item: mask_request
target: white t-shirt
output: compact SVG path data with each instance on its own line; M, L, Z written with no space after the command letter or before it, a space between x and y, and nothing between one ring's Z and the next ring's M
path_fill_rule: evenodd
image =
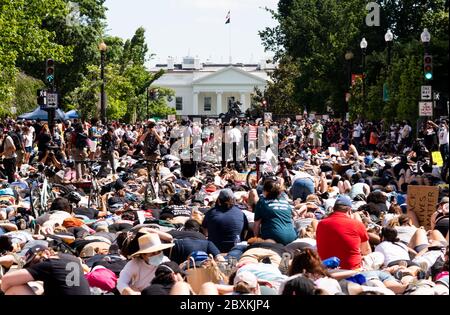
M241 132L237 128L233 128L229 130L228 129L226 143L240 143L242 136Z
M441 145L450 143L449 142L449 132L447 128L445 127L440 127L438 131L439 144Z
M155 272L158 266L148 265L143 259L139 258L134 258L128 262L120 273L119 278L117 282L117 288L120 293L126 288L129 287L136 291L141 291L148 287L155 276ZM170 261L165 255L163 261L164 262Z
M33 143L33 134L30 129L27 133L23 133L24 145L26 147L32 147Z
M323 277L318 279L314 282L317 287L324 290L331 295L334 295L338 293L342 293L342 289L337 280L332 278L327 277Z
M383 254L385 259L384 260L384 266L386 266L390 263L394 261L401 260L407 260L409 261L410 259L406 245L400 242L393 243L388 241L384 241L375 247L375 252L379 252Z
M353 137L359 138L361 135L362 127L359 123L358 125L354 127L353 132Z
M396 226L395 229L396 229L398 234L398 238L403 242L408 244L415 233L417 229L417 227L413 226Z

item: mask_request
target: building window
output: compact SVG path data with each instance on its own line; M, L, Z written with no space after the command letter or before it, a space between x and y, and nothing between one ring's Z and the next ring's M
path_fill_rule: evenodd
M204 100L204 111L211 111L211 102L212 98L210 97L205 97Z
M182 111L183 109L183 98L181 97L176 97L176 110L178 111Z

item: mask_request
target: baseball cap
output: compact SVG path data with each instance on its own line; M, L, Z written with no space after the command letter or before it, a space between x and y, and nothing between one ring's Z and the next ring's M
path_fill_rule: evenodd
M258 284L258 280L256 276L252 273L248 271L243 271L237 273L234 279L234 285L238 284L239 282L243 282L247 284L250 288L256 288Z
M439 203L439 204L448 203L449 203L449 197L443 197Z
M48 250L48 247L44 245L41 244L39 245L34 246L27 251L24 258L25 260L24 268L29 267L37 255L43 251Z
M168 261L170 262L165 262L159 265L155 272L155 277L159 277L172 273L178 273L184 276L185 274L185 272L181 269L177 263L173 261Z
M349 197L345 195L342 195L337 198L337 199L334 206L338 206L339 205L343 206L352 207L352 201Z

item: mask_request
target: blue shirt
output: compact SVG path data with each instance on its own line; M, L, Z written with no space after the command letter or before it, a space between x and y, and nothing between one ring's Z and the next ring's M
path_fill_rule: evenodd
M175 246L167 251L171 252L169 258L179 264L180 264L187 260L188 256L195 251L202 251L212 255L214 257L220 254L219 249L212 242L207 240L189 239L184 239L180 240L175 240Z
M208 240L212 241L222 253L228 252L235 244L235 242L239 242L241 234L248 226L248 222L244 213L236 205L227 210L217 206L206 212L202 225L202 226L208 230Z
M261 220L261 237L264 239L271 239L281 244L286 245L298 238L292 220L292 206L283 198L271 200L267 200L263 197L257 203L255 211L255 221Z

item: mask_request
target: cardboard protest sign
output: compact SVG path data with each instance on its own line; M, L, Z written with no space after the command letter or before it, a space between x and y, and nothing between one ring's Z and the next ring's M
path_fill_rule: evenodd
M432 151L432 155L433 163L435 163L438 167L442 167L443 165L443 159L441 154L440 151L434 151L433 153Z
M339 156L338 152L336 148L337 147L328 147L328 148L330 155L334 155Z
M408 211L413 211L417 216L419 222L421 226L424 226L428 231L431 227L431 216L436 210L438 201L439 189L437 186L427 186L409 185L407 193L407 205Z

